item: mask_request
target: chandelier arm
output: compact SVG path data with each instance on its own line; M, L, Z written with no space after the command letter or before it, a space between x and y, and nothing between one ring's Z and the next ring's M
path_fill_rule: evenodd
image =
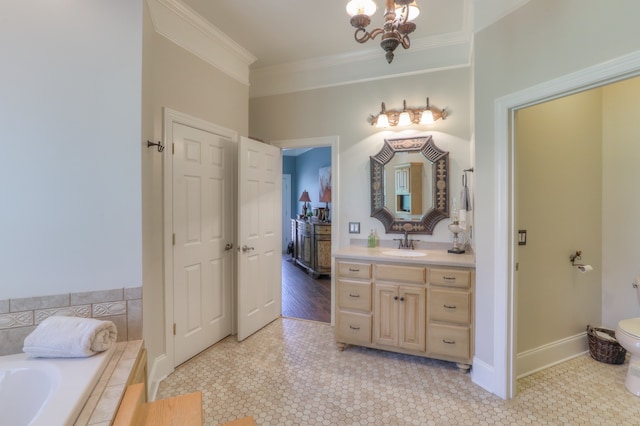
M408 35L405 35L401 37L401 43L404 49L406 49L410 48L410 39Z
M359 28L355 31L354 36L355 40L360 43L363 43L371 39L373 39L380 34L384 32L383 30L379 28L375 29L370 32L368 32L363 28ZM361 36L358 35L360 32Z

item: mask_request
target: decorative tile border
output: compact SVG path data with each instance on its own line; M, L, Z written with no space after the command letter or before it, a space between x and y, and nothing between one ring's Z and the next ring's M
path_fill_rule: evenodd
M113 321L118 329L119 341L131 339L139 340L142 335L142 287L134 287L86 292L39 296L28 298L10 299L0 300L0 355L7 355L22 352L23 339L19 336L25 336L36 326L50 316L57 315L100 318Z
M126 314L127 312L127 308L126 301L118 301L120 302L99 303L93 305L93 317L101 317Z
M5 314L0 315L0 329L4 329L11 328L28 326L33 325L33 311L29 311L25 312L21 312Z
M91 305L84 305L80 306L73 306L40 310L35 310L35 324L38 325L47 318L51 316L64 316L87 317L91 317Z

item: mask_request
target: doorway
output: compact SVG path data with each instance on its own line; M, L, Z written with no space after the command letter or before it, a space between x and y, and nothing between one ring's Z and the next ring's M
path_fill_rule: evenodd
M283 279L282 312L283 316L333 323L335 316L333 309L335 294L334 274L330 274L315 276L296 264L293 254L287 250L283 251L282 272ZM339 222L332 219L339 217L339 193L338 156L339 140L337 136L315 138L280 140L271 143L283 149L283 159L289 154L303 155L315 148L322 147L330 151L325 166L331 165L331 180L332 198L328 206L330 210L329 216L331 241L329 246L331 252L335 249L337 236L339 232ZM283 234L287 234L292 242L291 221L302 213L302 202L298 201L304 188L297 188L296 180L292 177L291 188L291 216L288 228L283 229ZM320 203L318 193L310 187L306 190L310 193L311 207L326 207L326 203ZM314 187L319 185L319 173L317 169L309 171L309 179L313 179ZM329 254L330 270L333 270L333 260ZM283 174L288 174L287 167L283 165Z
M493 388L495 393L504 398L513 398L516 393L516 327L517 303L516 284L517 277L516 268L517 261L516 250L518 238L514 215L515 211L513 148L514 139L513 131L514 115L518 109L629 78L640 74L640 54L632 54L594 66L500 98L496 99L494 121L495 135L496 163L494 186L496 209L494 239L500 244L495 244L491 253L494 260L495 302L493 336L494 365L500 366L493 371Z
M287 201L292 207L288 216L283 218L283 229L287 230L288 246L283 254L282 271L282 316L287 317L326 322L331 322L331 224L329 206L331 199L331 146L317 146L283 150L283 176L287 175L291 177L291 189L290 198L283 201L283 206ZM305 211L309 216L304 216Z

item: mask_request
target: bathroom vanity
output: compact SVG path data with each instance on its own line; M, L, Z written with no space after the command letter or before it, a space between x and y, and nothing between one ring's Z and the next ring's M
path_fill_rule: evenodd
M338 251L335 255L337 273L335 307L336 316L335 337L339 349L343 351L347 344L356 345L455 362L463 372L470 369L474 352L474 308L475 270L474 256L470 254L454 255L442 250L391 250L387 248L370 248L354 246Z

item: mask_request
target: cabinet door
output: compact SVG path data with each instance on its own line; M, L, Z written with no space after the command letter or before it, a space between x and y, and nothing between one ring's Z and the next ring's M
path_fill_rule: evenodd
M426 336L426 308L425 288L417 287L400 287L398 291L399 299L399 319L398 324L399 328L398 332L399 336L398 346L403 348L425 352Z
M322 274L331 272L331 243L330 236L318 236L317 234L315 244L315 254L314 265L313 269L318 273Z
M395 173L396 181L396 193L400 193L404 194L410 192L409 173L409 169L406 167L402 168L398 168Z
M311 245L312 243L310 234L300 232L300 229L298 229L298 245L297 249L298 251L297 255L297 259L306 266L311 267Z
M374 342L381 345L393 346L397 346L398 340L398 308L399 300L397 286L393 285L375 284L374 309Z

